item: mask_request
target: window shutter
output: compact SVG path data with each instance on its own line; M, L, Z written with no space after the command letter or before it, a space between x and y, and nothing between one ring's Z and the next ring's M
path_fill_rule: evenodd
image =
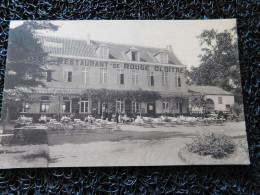
M107 75L108 77L107 70L104 74L104 83L107 83Z
M89 84L89 70L86 74L86 84Z
M120 84L120 73L121 72L117 71L117 84Z
M100 83L104 83L101 81L103 81L103 77L102 73L103 69L100 69Z
M178 83L177 79L177 76L175 76L175 87L177 87L177 81Z

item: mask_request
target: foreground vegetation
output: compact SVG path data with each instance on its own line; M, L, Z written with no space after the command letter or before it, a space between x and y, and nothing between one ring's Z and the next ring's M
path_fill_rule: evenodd
M205 133L197 134L197 136L193 139L191 143L187 143L187 147L189 152L195 153L202 156L206 156L209 155L214 158L217 159L225 158L226 157L234 152L236 148L235 142L234 142L233 138L224 134L220 134L211 132L209 133Z

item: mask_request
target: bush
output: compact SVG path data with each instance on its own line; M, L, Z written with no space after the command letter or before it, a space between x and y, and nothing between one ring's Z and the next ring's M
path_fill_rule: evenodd
M219 134L211 132L211 133L206 134L206 133L201 134L197 134L197 135L190 144L187 144L188 150L190 152L198 154L202 156L210 155L212 157L218 159L224 158L235 151L235 144L233 138L229 136L223 134Z
M45 130L37 129L15 129L13 138L9 141L9 144L16 145L21 145L38 144L47 144L47 134Z

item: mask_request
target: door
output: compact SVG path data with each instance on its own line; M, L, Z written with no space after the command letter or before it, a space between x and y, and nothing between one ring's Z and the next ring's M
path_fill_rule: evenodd
M155 114L155 103L147 103L147 114L150 116Z
M101 119L102 118L105 120L108 116L108 103L106 102L102 102L101 105L101 113L100 111L101 115Z
M97 101L93 101L92 104L92 113L94 117L95 115L95 118L98 114L98 102Z
M72 113L78 114L79 112L79 98L72 98Z
M182 113L183 111L183 107L182 103L179 103L179 112Z
M210 113L208 114L213 113L215 112L215 110L214 101L211 99L207 99L206 102L206 113Z
M231 106L230 105L226 105L226 112L230 112L231 110Z

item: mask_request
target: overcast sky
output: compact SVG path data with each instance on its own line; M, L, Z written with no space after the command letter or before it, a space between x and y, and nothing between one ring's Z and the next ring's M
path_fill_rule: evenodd
M147 46L164 48L168 45L172 45L175 54L183 64L187 64L188 68L192 66L198 66L200 62L198 56L201 52L201 46L199 45L199 41L196 37L204 30L209 29L215 29L219 32L233 28L236 24L236 19L223 19L221 20L158 20L154 21L144 20L106 20L72 21L52 21L52 23L60 26L59 30L55 32L49 31L43 31L42 34L86 39L89 32L90 35L90 39L111 42L133 44ZM21 24L21 21L12 21L9 27L13 28Z

